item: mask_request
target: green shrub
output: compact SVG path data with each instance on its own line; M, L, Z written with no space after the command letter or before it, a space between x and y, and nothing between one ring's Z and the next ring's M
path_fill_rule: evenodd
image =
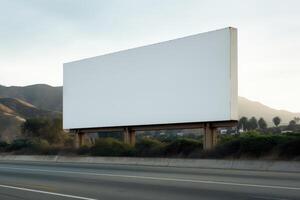
M193 153L201 151L203 148L202 142L192 139L178 139L168 144L165 149L165 155L167 156L184 157L188 157Z
M22 124L21 129L22 135L27 138L38 138L47 140L50 144L59 144L59 143L63 144L64 142L65 137L66 133L63 131L62 126L62 119L60 118L48 118L42 117L44 118L32 118L28 119Z
M89 155L91 150L90 147L83 145L85 146L81 146L81 147L77 149L77 154L82 155Z
M144 138L136 144L135 148L136 152L136 156L154 157L161 156L163 155L165 144L157 140L153 139Z
M27 139L19 139L15 140L10 144L7 146L7 150L10 151L17 151L22 149L27 148L31 146L31 142Z
M240 137L254 137L261 136L261 133L260 133L256 131L247 131L249 132L244 132L240 134Z
M4 149L8 147L6 146L10 145L8 143L4 141L0 141L0 151L6 150Z
M32 139L31 142L31 148L38 150L42 149L46 149L49 148L50 145L49 145L48 141L43 139L39 139L35 138L36 139Z
M240 144L240 148L238 153L240 157L242 155L252 157L259 157L270 152L277 144L277 143L275 139L271 137L257 136L249 136L251 137L247 137L241 138Z
M91 147L91 155L96 156L126 156L133 155L134 149L134 148L129 145L112 138L103 138L96 140L95 145Z
M235 139L225 141L216 146L216 147L214 150L206 152L202 155L205 157L223 158L226 157L237 157L240 149L241 143L240 139L234 138Z
M246 133L239 136L232 136L223 140L215 149L208 153L209 156L220 158L228 157L232 157L236 158L245 157L257 158L269 155L277 151L278 147L288 142L289 141L294 140L295 137L288 136L284 135L261 135L254 132Z
M63 146L69 148L75 148L75 139L74 135L68 134L66 134L65 133L64 138Z
M10 152L14 152L16 154L29 154L40 155L38 154L45 155L55 155L59 153L59 152L62 148L58 146L50 146L48 142L48 141L42 139L36 138L32 138L34 139L19 139L15 140L10 144L6 147L6 151Z
M27 147L27 149L28 151L33 153L34 154L44 154L48 155L49 154L54 154L49 152L52 152L52 146L51 148L47 140L35 138L31 140L30 141L31 145Z
M280 158L285 158L283 159L292 158L300 157L300 138L298 137L296 138L288 141L283 144L281 144L278 148Z

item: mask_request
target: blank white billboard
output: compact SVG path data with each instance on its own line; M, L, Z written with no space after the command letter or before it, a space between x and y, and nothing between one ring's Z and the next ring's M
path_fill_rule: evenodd
M237 30L232 27L213 31L155 44L72 62L64 63L63 111L63 128L68 129L146 125L218 121L237 120Z

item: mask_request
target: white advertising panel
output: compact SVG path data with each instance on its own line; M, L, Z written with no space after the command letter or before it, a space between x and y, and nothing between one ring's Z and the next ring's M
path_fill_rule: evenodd
M237 30L232 27L213 31L155 44L72 62L64 63L63 112L63 125L65 129L148 125L179 123L202 122L237 120Z

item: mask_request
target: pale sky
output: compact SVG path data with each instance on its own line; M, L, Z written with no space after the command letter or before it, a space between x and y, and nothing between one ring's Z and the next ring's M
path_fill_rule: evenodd
M231 26L238 28L239 76L239 95L254 100L259 101L274 108L300 112L300 1L282 0L235 0L218 1L210 0L110 0L0 0L0 84L8 86L15 85L21 86L40 83L44 83L56 86L62 85L62 63L70 61L163 41Z

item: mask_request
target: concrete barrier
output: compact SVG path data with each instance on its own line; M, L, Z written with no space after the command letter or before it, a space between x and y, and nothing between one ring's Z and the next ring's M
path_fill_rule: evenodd
M0 165L2 161L17 161L40 162L63 163L81 163L106 164L129 165L154 166L171 167L203 168L218 169L231 169L248 170L269 171L292 172L300 172L300 161L283 161L261 160L238 160L204 159L186 159L164 158L147 158L125 157L91 157L69 156L40 156L18 155L0 155Z

